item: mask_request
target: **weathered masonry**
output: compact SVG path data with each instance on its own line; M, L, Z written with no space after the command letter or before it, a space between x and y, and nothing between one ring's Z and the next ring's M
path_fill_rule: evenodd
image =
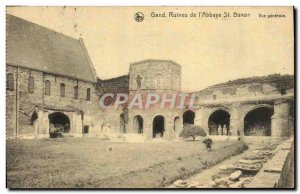
M98 100L104 93L125 93L131 95L138 93L144 95L149 93L164 94L177 94L181 92L181 66L174 61L150 59L131 63L128 74L107 80L98 79L82 39L75 39L17 17L7 14L7 59L6 63L7 91L6 95L7 105L7 138L31 138L54 137L51 131L60 130L65 136L76 136L121 135L134 135L144 139L160 138L167 139L176 139L185 123L196 124L205 129L209 135L228 136L269 136L280 137L293 136L294 128L294 86L283 89L270 82L255 80L245 83L232 83L228 85L219 84L194 93L197 97L197 101L200 108L195 110L185 109L163 109L155 106L148 109L128 109L126 105L117 109L104 110L99 107Z
M195 111L195 123L203 127L211 135L231 135L254 136L271 136L280 137L293 136L294 126L294 91L292 87L282 92L276 86L264 83L250 83L228 86L224 87L224 86L211 87L197 93L198 96L200 109Z
M98 98L96 87L97 78L85 47L83 41L72 38L11 15L7 15L7 62L6 66L7 82L7 138L38 137L49 137L49 131L59 125L65 133L71 134L73 136L81 136L91 130L97 130L99 125L97 122L101 116L96 105Z

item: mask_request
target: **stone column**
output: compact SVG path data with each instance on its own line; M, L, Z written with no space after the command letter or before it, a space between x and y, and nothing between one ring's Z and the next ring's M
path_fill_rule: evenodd
M175 135L174 139L179 139L179 135L183 129L183 122L182 117L179 117L179 119L176 124L175 129ZM175 126L175 123L174 124Z
M230 114L230 127L229 125L231 136L237 136L238 134L238 130L240 135L243 135L243 128L240 127L241 123L239 122L240 120L240 115L239 117L241 107L240 103L236 103L232 105L232 108Z
M74 127L77 129L75 129L76 137L82 137L83 135L83 126L81 116L82 118L81 113L77 113L75 119L76 117L76 123Z
M289 136L289 111L290 105L288 101L283 99L279 99L274 102L274 114L271 119L271 135L274 137L285 137Z
M153 134L152 127L152 120L146 120L146 116L145 115L144 123L143 128L144 126L143 131L145 139L150 140L148 139L152 139L152 134L153 136L152 132Z
M49 125L48 112L40 111L38 113L38 130L37 135L38 133L37 137L40 138L49 138L50 136L49 132L50 128L49 130Z

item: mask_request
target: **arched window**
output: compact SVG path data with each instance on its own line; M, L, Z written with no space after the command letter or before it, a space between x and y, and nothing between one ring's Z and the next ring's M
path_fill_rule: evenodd
M13 74L9 73L8 75L7 73L7 87L6 85L7 89L7 90L12 91L14 90L14 78Z
M89 101L90 101L90 88L87 88L87 93L86 100Z
M78 86L75 86L74 89L74 99L78 99Z
M179 88L179 80L178 82L179 79L177 75L175 75L173 79L173 88L177 88L175 89Z
M60 95L61 97L65 97L65 85L66 84L62 83L60 85Z
M34 94L34 78L33 77L29 77L28 82L28 92L32 94L33 92Z
M45 95L48 95L49 97L50 93L50 89L51 90L50 86L50 82L51 81L47 80L45 82Z
M163 78L162 74L157 74L156 77L156 83L157 87L156 85L157 89L162 89L164 87Z

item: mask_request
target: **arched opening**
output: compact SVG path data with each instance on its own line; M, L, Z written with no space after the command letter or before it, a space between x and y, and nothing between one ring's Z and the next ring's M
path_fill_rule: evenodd
M143 118L139 115L138 115L134 117L133 121L134 131L137 133L143 133Z
M273 108L267 107L259 107L247 113L244 119L244 135L247 136L271 136L271 118L274 113L274 112Z
M70 129L70 121L67 115L64 114L60 112L56 112L49 115L50 137L58 137L62 134L65 133L69 133Z
M218 110L214 112L209 116L208 122L209 134L212 135L230 135L230 115L227 111L223 110Z
M163 137L165 129L165 125L164 127L165 124L164 117L160 115L156 116L153 120L153 138L162 137Z
M180 130L179 126L180 128L180 119L177 115L174 119L174 130L175 132L179 132Z
M38 116L35 110L32 114L32 115L30 119L30 124L33 125L38 118Z
M190 110L187 110L187 111L183 113L183 125L186 124L194 124L195 114L196 113Z
M123 113L120 115L120 129L121 133L125 133L124 134L126 133L125 122L125 117Z

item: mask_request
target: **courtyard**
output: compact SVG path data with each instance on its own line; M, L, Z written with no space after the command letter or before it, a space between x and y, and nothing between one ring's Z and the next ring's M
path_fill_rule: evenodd
M202 141L180 141L175 143L166 141L160 142L151 141L140 143L114 142L102 141L98 138L91 138L59 138L55 139L21 140L7 140L7 186L10 188L108 188L112 187L116 188L125 187L131 188L144 187L148 188L155 187L162 187L171 183L178 178L184 178L196 173L229 157L243 152L246 148L245 144L240 141L232 140L222 140L214 142L212 152L207 151Z

